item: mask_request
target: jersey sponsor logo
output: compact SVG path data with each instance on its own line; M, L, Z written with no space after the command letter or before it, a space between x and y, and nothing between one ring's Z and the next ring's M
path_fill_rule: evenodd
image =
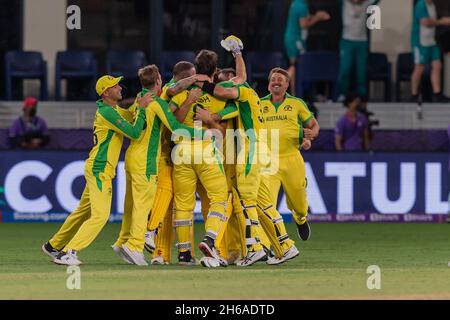
M281 121L288 120L288 119L287 115L278 115L274 116L270 116L265 118L266 121Z
M293 106L287 105L284 107L284 111L292 111L293 108L291 107Z
M211 102L211 101L208 96L205 95L203 96L198 99L197 100L198 103L207 103Z
M117 119L116 122L118 127L122 128L126 126L126 122L120 119Z

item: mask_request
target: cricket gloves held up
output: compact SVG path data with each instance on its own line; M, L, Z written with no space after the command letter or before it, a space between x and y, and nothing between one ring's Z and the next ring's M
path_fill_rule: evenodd
M235 56L238 54L241 54L241 50L243 50L243 44L241 40L237 37L233 35L229 36L225 39L221 41L221 46L226 50L230 52Z

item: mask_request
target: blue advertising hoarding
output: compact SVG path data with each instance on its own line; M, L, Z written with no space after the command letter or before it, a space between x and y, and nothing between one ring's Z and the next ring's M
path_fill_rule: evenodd
M312 153L304 152L308 183L307 191L310 208L310 221L339 222L402 222L406 221L433 222L445 221L449 208L449 190L448 153ZM29 221L63 221L69 212L76 208L84 186L83 170L87 152L69 152L53 151L31 152L7 151L0 154L0 217L2 222ZM121 221L125 190L125 172L120 161L113 185L113 197L110 221ZM278 208L287 221L291 220L290 211L287 207L284 194L280 192ZM199 200L195 210L199 218L200 206Z

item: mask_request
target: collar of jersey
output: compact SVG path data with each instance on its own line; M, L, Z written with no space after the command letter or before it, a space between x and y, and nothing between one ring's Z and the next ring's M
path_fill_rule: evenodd
M143 97L145 94L150 93L151 93L151 94L153 98L157 97L157 95L153 92L146 88L142 88L141 92L139 94L140 97Z
M276 112L278 112L278 108L286 101L286 99L293 97L286 92L284 98L281 102L276 103L272 102L271 97L272 99L272 95L270 92L269 96L269 100L271 103L275 108Z
M96 101L96 105L100 108L101 107L113 107L113 108L116 106L111 106L105 103L105 101L104 103L102 99L100 99Z

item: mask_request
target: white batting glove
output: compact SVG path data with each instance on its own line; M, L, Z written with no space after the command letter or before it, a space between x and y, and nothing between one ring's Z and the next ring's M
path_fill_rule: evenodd
M243 44L241 40L237 37L233 35L229 36L224 40L221 41L221 46L226 50L230 52L232 52L233 56L236 56L237 54L241 54L241 50L243 50Z

